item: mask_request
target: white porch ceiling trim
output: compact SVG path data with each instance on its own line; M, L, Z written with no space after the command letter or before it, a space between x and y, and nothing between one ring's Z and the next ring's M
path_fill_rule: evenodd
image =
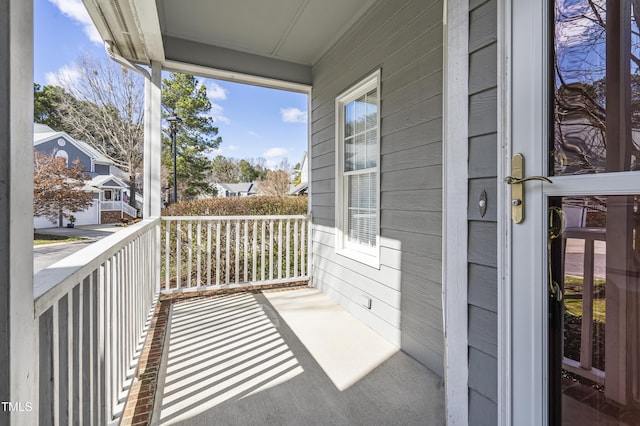
M169 62L176 62L204 67L225 72L230 75L237 75L254 76L269 80L280 80L299 85L311 85L312 79L311 67L254 54L233 50L211 45L170 37L164 37L165 53L165 69ZM231 77L237 82L236 77Z
M311 90L311 85L291 82L279 79L262 77L251 74L248 74L226 70L213 68L209 66L199 65L184 62L169 60L165 60L163 69L167 71L185 73L207 78L211 78L219 80L239 83L295 92L310 94Z

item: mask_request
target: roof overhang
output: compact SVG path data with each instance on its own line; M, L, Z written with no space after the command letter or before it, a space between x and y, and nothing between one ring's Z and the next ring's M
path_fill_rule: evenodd
M117 54L135 63L148 65L153 61L164 62L164 53L156 4L153 0L130 1L126 0L82 0L85 6L103 40L107 42L111 42Z
M163 69L222 79L298 91L308 91L312 81L312 66L322 58L330 48L376 0L242 0L226 1L220 0L82 0L103 39L117 55L135 64L149 65L153 62L160 63Z

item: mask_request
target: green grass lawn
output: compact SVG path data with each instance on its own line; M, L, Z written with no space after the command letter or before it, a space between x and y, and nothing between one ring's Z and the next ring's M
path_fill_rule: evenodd
M65 242L69 242L85 240L87 238L65 236L51 235L34 233L34 240L33 242L34 246L44 245L48 244Z
M566 310L576 316L582 317L582 288L583 278L565 277L565 287L564 300ZM605 280L594 280L593 316L594 320L604 323L606 322L606 301L604 293Z

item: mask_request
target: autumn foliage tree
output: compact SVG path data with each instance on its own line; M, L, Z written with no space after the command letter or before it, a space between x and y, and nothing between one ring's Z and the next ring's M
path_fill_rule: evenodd
M45 216L53 223L58 222L58 226L62 226L62 217L70 217L72 213L84 210L92 204L92 193L83 190L85 183L91 177L84 170L79 161L75 160L69 168L64 158L56 158L54 153L50 154L35 151L34 166L34 216Z

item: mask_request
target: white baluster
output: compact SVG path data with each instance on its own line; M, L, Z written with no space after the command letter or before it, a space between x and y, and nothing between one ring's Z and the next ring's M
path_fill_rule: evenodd
M253 224L252 247L252 282L256 282L257 266L257 258L258 254L257 249L257 220L253 220Z
M211 286L211 273L212 261L211 257L212 247L212 225L211 221L208 221L207 226L207 286Z

